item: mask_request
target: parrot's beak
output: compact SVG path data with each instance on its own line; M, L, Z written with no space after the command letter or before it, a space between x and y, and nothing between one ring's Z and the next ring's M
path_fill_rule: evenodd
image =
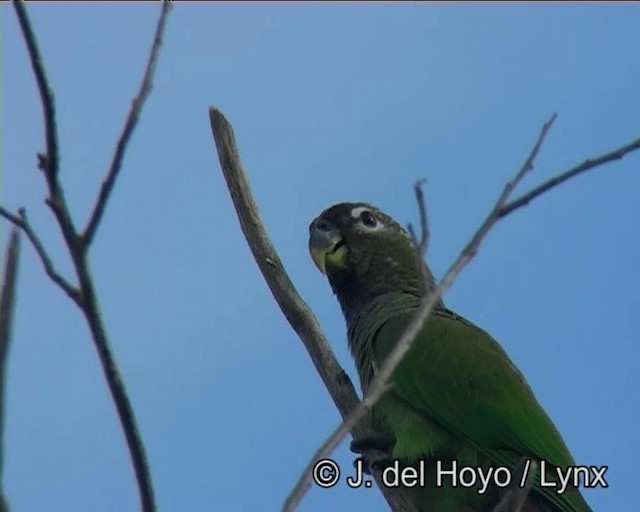
M326 275L326 267L328 263L338 267L344 267L344 260L347 250L342 236L338 230L330 230L324 231L316 228L312 230L309 241L309 249L312 259L319 270Z

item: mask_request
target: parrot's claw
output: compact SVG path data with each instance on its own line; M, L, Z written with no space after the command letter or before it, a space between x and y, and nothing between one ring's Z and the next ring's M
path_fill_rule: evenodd
M362 463L362 470L365 474L370 475L372 474L372 470L378 471L382 471L386 468L392 465L392 460L388 457L384 456L371 458L370 456L364 455L354 459L353 465L357 470L359 464Z
M386 453L390 453L394 445L394 441L388 437L372 435L372 436L360 438L351 442L350 449L353 453L362 454L369 451L374 450Z
M370 436L360 438L351 442L350 446L351 452L361 455L354 460L354 465L357 469L360 462L362 465L362 469L365 473L370 475L372 470L381 471L391 465L391 453L395 443L392 438L374 434Z

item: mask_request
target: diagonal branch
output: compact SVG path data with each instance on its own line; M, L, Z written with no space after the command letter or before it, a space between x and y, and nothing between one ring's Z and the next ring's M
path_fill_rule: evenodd
M319 375L322 379L341 415L346 418L359 402L354 387L349 378L336 359L314 315L298 293L286 272L278 255L266 232L244 171L231 126L219 110L210 106L209 117L221 167L244 235L255 259L273 295L286 318L305 346ZM381 486L380 473L373 473L382 492L394 511L402 512L415 510L399 491ZM366 421L352 424L350 430L356 438L365 437L372 431Z
M0 215L24 231L37 253L42 263L46 273L54 283L58 285L76 304L80 305L80 291L75 287L60 274L56 270L45 248L29 222L24 208L20 208L16 216L0 206Z
M134 98L123 129L119 139L106 177L101 186L100 192L82 237L84 246L88 247L91 243L104 213L105 207L111 194L122 165L123 158L131 136L138 122L143 107L153 87L153 79L159 56L168 14L171 7L171 2L165 0L163 3L146 67L138 93Z
M340 412L348 412L358 401L354 388L333 355L330 347L314 315L298 294L267 234L261 219L241 162L231 127L220 111L211 108L209 114L221 166L244 234L256 261L278 303L294 329L300 336L310 352L311 359L326 383L341 382L335 397Z

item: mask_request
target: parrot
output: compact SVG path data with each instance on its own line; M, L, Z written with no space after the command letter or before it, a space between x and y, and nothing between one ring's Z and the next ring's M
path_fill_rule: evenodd
M505 494L505 487L494 484L481 493L478 486L453 485L452 468L473 467L487 472L500 467L515 471L525 459L544 463L544 474L535 479L521 512L591 512L576 484L568 485L563 493L541 481L558 481L556 470L569 471L576 465L559 431L535 397L526 380L499 343L483 330L449 309L441 299L427 318L408 352L393 372L389 387L370 411L370 421L377 434L370 439L354 440L353 446L376 447L389 453L389 460L415 467L422 462L425 475L425 485L404 489L419 512L491 512ZM339 303L346 322L348 343L364 393L420 306L424 293L435 289L435 280L409 233L391 217L368 203L343 202L329 207L313 220L309 227L309 249L313 262L326 277Z

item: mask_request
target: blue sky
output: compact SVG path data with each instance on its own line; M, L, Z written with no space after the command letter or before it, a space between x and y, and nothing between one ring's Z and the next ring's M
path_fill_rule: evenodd
M92 251L91 261L104 317L146 443L160 510L277 510L315 449L340 419L304 349L273 300L246 246L218 165L207 117L208 105L218 106L232 123L261 213L295 285L316 313L342 364L354 376L338 304L307 254L307 223L325 207L343 200L370 201L403 222L417 219L411 183L425 176L432 235L428 262L440 276L482 220L507 179L519 168L544 121L555 111L560 115L523 190L578 162L627 142L640 134L639 6L631 4L401 4L190 4L174 6L153 91L128 151L125 164ZM608 465L609 488L584 492L595 510L627 510L640 499L637 482L640 301L639 281L640 155L634 155L557 189L499 224L445 297L449 306L495 335L521 369L581 464ZM5 488L14 510L27 512L136 510L139 503L125 445L83 318L73 304L45 276L33 250L24 243L8 387ZM160 6L148 4L77 4L28 5L57 101L63 183L75 222L84 225L142 72ZM71 277L71 267L52 216L44 205L45 183L35 165L35 153L44 147L40 102L12 8L1 5L2 205L13 210L23 205L60 270ZM377 489L312 488L300 510L387 510ZM353 460L344 442L335 458L347 470ZM0 225L3 248L10 230L3 220Z

